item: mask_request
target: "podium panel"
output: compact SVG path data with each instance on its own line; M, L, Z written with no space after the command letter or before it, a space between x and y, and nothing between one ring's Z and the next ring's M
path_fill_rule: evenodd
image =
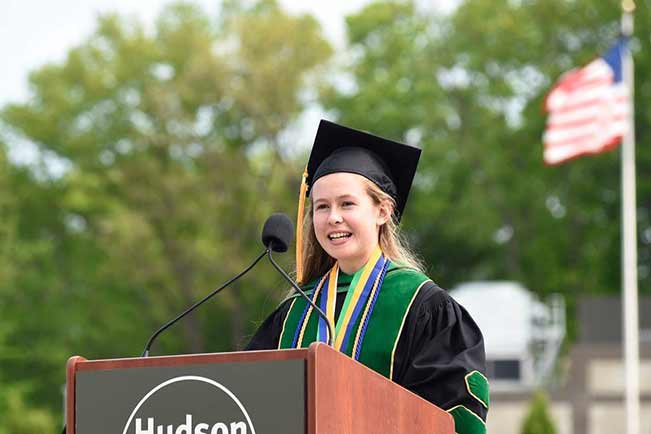
M266 356L249 357L254 353L214 354L97 361L87 361L82 358L72 358L68 367L68 433L87 434L253 434L273 433L304 434L306 430L306 349L277 352L265 352ZM71 409L71 398L75 402Z
M76 385L77 434L187 434L274 433L305 434L305 363L301 360L284 360L280 361L257 361L253 362L171 366L84 371L78 373Z
M454 422L449 414L355 361L323 344L312 344L309 349L209 354L90 361L80 357L73 357L68 361L66 414L67 434L364 434L394 434L411 433L454 434Z

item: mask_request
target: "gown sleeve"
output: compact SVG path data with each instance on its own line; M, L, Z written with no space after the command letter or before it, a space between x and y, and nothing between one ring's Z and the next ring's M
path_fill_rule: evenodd
M485 376L485 354L483 337L478 327L467 311L444 291L431 282L420 290L408 314L396 349L394 369L397 374L394 381L452 414L455 420L455 426L457 434L480 434L486 432L485 422L489 405L488 381Z

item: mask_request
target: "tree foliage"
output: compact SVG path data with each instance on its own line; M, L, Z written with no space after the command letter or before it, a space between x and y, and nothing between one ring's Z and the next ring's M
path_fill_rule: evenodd
M544 392L540 391L536 391L532 396L528 413L523 423L521 431L522 434L555 434L556 430L549 411L549 402Z
M98 358L139 355L150 332L238 271L262 249L258 239L261 224L272 211L293 209L288 191L298 184L299 167L284 149L283 134L303 110L302 91L307 80L313 80L331 51L313 17L287 15L271 0L224 12L214 23L198 7L179 2L163 10L152 33L146 31L141 23L114 15L100 17L96 32L68 54L63 63L43 66L30 75L31 95L28 102L8 105L1 111L5 138L22 137L37 145L42 154L63 167L59 174L49 175L32 168L14 167L0 173L0 208L12 207L12 219L2 219L0 259L13 256L14 261L2 261L0 312L3 322L0 333L3 385L21 389L20 399L59 411L65 359L74 354ZM161 337L153 352L174 353L238 349L265 311L272 309L285 285L270 267L262 267L220 295L219 303L208 304ZM16 412L23 401L11 398L5 408ZM6 255L6 250L15 248L17 255Z
M441 18L418 9L412 2L375 2L347 20L352 60L347 70L352 86L333 86L322 95L326 108L334 111L342 122L385 134L390 137L420 144L425 150L404 224L431 268L431 276L446 288L469 279L516 279L541 295L558 292L569 295L592 292L615 292L620 288L620 171L617 151L555 167L543 166L541 138L544 126L543 97L561 73L586 63L604 51L618 37L619 2L466 0L449 17ZM638 174L647 172L650 154L645 133L651 113L644 101L650 90L645 75L651 65L648 54L649 8L643 3L637 9L636 35L631 44L636 54L636 99ZM642 175L638 179L640 254L640 287L644 291L651 289L648 263L649 249L648 190L651 186Z

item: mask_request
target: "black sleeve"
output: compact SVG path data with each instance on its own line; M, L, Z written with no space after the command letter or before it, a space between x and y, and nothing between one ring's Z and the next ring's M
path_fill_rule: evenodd
M479 371L478 378L485 377L485 352L482 334L478 327L465 309L454 300L443 290L431 283L421 289L410 309L395 353L395 376L394 381L445 410L450 410L460 405L486 420L488 402L483 403L470 393L470 388L467 384L466 376L474 371ZM488 385L486 381L485 388L486 395L484 401L487 401Z
M284 320L289 310L291 302L287 301L282 304L273 312L269 315L255 333L252 339L245 347L245 351L254 350L258 350L277 349Z

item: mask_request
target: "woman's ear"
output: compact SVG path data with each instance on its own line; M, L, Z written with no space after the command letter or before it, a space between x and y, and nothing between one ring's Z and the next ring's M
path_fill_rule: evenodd
M382 201L378 208L379 211L377 221L377 226L381 226L388 222L391 217L392 213L392 207L388 201Z

